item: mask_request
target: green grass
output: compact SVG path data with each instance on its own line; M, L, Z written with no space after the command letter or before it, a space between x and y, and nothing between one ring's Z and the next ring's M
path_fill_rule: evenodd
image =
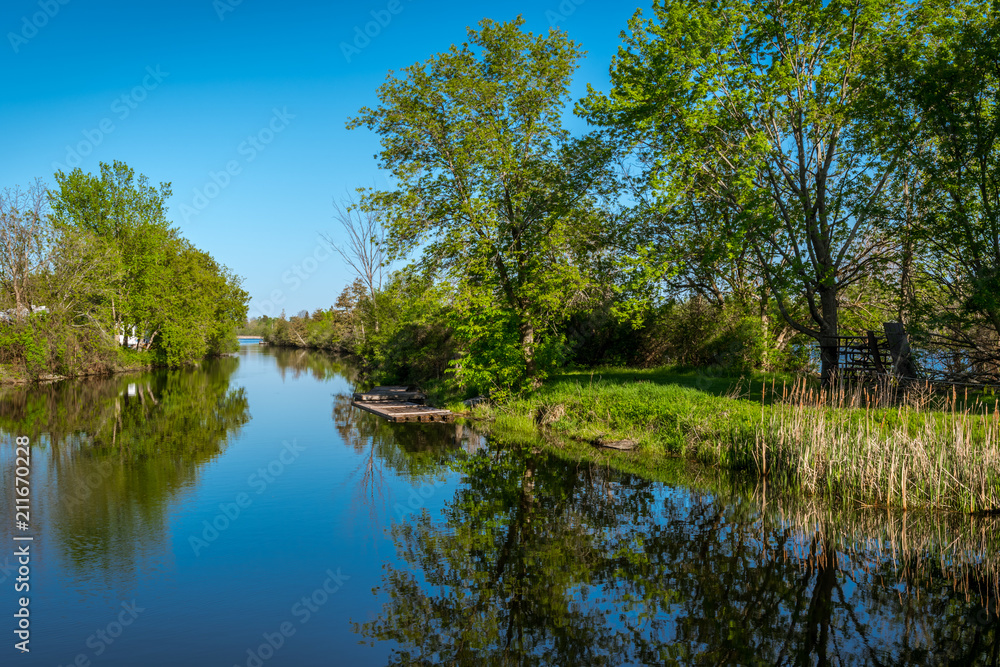
M647 370L613 368L571 372L551 379L531 395L491 409L484 415L495 420L497 430L538 431L588 444L630 439L638 444L634 453L617 455L631 467L652 470L665 466L667 459L681 457L733 471L744 471L808 493L867 506L930 507L973 513L1000 511L1000 422L994 397L911 393L903 405L863 388L823 393L814 380L761 374L744 377L696 370L667 368Z

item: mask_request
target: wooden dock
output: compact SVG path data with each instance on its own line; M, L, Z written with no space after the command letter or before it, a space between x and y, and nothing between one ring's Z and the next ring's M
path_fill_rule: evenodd
M419 392L411 391L406 386L378 386L367 392L360 392L353 395L352 405L393 422L448 422L453 420L455 416L452 412L424 405L425 395Z

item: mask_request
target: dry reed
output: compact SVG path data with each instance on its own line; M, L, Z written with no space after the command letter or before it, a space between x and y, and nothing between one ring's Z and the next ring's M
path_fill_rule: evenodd
M869 387L839 383L829 389L817 389L802 382L782 389L782 400L762 412L753 442L742 443L750 450L741 454L761 476L785 477L810 493L848 500L860 505L902 507L932 507L971 513L1000 511L1000 412L977 403L972 409L954 391L939 405L932 405L933 398L919 391L900 399L897 388L888 383Z

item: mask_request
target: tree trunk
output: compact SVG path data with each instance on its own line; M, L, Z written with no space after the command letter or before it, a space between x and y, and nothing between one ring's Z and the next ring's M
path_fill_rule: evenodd
M829 385L832 378L839 364L838 317L838 306L837 291L835 287L825 288L820 292L821 312L823 320L821 324L819 341L821 349L821 379L824 386Z
M902 244L899 291L898 321L905 326L908 321L906 317L913 296L912 277L912 270L913 254L911 234L913 215L913 204L909 189L909 174L904 174L903 193L905 217Z
M531 389L537 389L541 384L537 377L537 368L534 354L535 350L535 335L534 328L527 316L522 315L519 327L520 339L521 348L525 363L525 368L528 384Z

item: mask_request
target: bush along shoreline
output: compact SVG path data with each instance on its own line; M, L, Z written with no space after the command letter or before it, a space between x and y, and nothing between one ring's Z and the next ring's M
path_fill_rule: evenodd
M0 252L0 384L35 382L157 367L178 367L236 350L236 328L245 321L249 297L240 278L206 252L195 247L168 218L166 202L172 194L169 182L155 186L123 162L100 163L99 173L85 173L80 169L54 174L55 187L49 188L39 178L26 189L0 189L0 235L8 252Z
M580 372L554 378L532 395L472 410L470 416L492 422L490 429L526 432L534 430L592 445L628 444L632 451L612 453L604 459L633 470L652 470L678 457L768 480L777 487L861 507L944 510L972 514L1000 514L1000 412L994 399L957 394L935 396L912 392L901 400L890 391L862 387L822 390L809 380L772 379L769 385L759 379L740 395L737 380L727 395L715 386L706 391L677 382L695 383L696 373L666 379L648 371L613 369L608 380L599 372Z

